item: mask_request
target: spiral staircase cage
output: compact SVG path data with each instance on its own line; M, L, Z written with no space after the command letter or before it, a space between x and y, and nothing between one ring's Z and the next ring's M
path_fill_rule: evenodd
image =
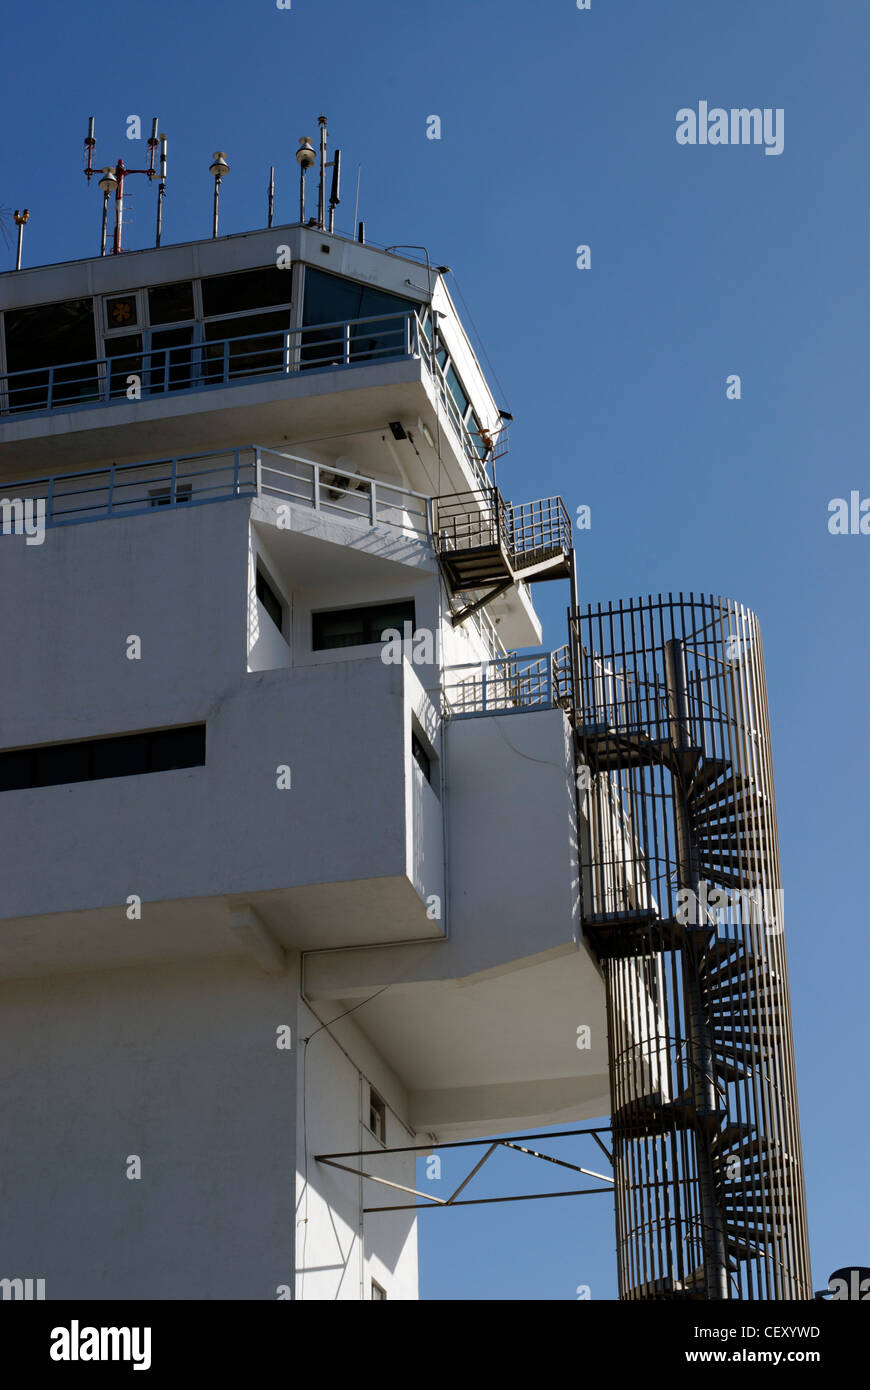
M732 600L679 595L588 608L571 614L575 724L582 817L581 883L584 929L601 965L606 989L620 1292L622 1299L808 1298L812 1297L765 677L757 617Z

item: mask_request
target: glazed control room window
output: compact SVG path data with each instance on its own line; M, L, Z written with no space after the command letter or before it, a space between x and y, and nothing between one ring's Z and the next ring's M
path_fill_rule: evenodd
M383 633L389 629L395 629L404 636L404 624L409 621L413 630L415 620L415 607L413 599L312 613L312 648L316 651L375 644L382 641Z

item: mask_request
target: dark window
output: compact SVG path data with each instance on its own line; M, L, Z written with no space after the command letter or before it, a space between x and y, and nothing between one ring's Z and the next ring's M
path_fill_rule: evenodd
M281 601L258 565L256 575L256 596L279 631L283 631L283 607Z
M373 1300L382 1301L387 1300L387 1294L385 1289L374 1280L372 1278L371 1285L371 1299Z
M171 505L171 487L149 489L150 506L155 507L165 507ZM192 493L192 483L176 483L175 494L176 504L182 504L190 501Z
M158 325L185 321L194 318L193 286L191 282L178 282L168 285L155 286L149 289L149 320L152 325Z
M121 335L107 339L105 343L106 358L110 359L107 367L110 381L110 395L115 396L126 396L129 384L126 377L133 375L139 377L140 390L142 383L142 370L141 335L137 334Z
M152 392L187 388L193 384L193 325L153 331L151 335L151 350L148 361L149 368L148 389Z
M204 317L242 312L250 310L289 303L291 278L287 271L273 266L232 274L203 279L201 283Z
M385 629L397 629L404 638L404 624L409 622L413 631L415 620L415 607L413 599L389 603L321 612L312 614L313 628L313 650L322 650L374 644L381 642Z
M382 1144L386 1144L386 1106L384 1101L374 1089L370 1087L370 1098L368 1127L372 1133Z
M224 379L225 366L227 377L264 374L284 370L284 353L285 335L289 327L289 309L267 314L257 314L235 319L214 320L206 324L203 370L205 378L211 381ZM223 339L237 339L224 348Z
M205 762L206 726L202 724L118 736L0 752L0 792L203 766Z
M94 358L96 354L93 301L89 298L26 308L7 310L5 314L5 330L7 354L7 369L11 372L61 363L71 363Z
M301 358L302 364L311 367L363 361L404 354L405 348L404 322L393 317L418 307L414 302L388 293L377 288L306 267ZM372 318L374 322L353 326L348 345L340 328L326 329L311 327L318 324L339 324L353 320Z
M415 731L412 731L412 756L428 782L431 782L431 775L432 769L430 756L422 741Z
M89 401L99 395L99 381L95 358L96 348L92 298L88 298L5 311L5 334L8 372L27 374L13 378L9 385L8 405L10 410L37 410ZM48 368L53 366L55 370L50 395Z

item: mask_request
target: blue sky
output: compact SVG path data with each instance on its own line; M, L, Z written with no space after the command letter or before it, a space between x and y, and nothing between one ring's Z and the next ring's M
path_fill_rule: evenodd
M591 505L593 528L579 537L582 597L595 600L681 589L727 593L761 615L769 684L815 1287L838 1265L868 1263L867 976L867 582L870 536L830 536L828 500L870 491L868 471L867 74L870 19L865 0L594 0L588 13L571 0L444 0L437 6L397 0L294 0L288 12L268 0L127 4L21 6L4 24L4 140L0 204L30 207L25 264L80 258L99 250L100 193L79 172L88 115L96 116L97 163L141 164L144 147L124 140L126 116L158 117L170 140L165 241L209 235L212 150L227 150L221 231L264 226L268 165L277 165L279 222L296 218L295 147L323 109L343 154L344 194L338 228L350 231L357 165L361 162L361 211L372 241L426 243L435 262L452 265L497 376L500 402L515 414L511 453L500 467L502 489L515 501L561 493L570 507ZM608 1298L615 1289L611 1203L599 1197L477 1208L420 1217L424 1297L573 1299L579 1283ZM767 157L761 147L680 147L674 138L678 108L708 104L784 109L784 152ZM155 190L134 179L130 247L151 244ZM540 591L548 646L564 641L564 596ZM741 375L742 400L726 400L725 380ZM592 269L577 270L575 247L591 246ZM426 139L428 115L441 116L442 140Z

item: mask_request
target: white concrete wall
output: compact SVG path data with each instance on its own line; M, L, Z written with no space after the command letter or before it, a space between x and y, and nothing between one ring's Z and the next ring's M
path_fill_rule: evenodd
M296 1220L297 1226L297 1298L303 1300L370 1300L372 1277L386 1290L389 1299L410 1300L418 1298L416 1218L412 1212L362 1215L364 1207L415 1201L412 1196L315 1161L318 1155L371 1149L375 1155L364 1159L349 1157L338 1160L350 1167L414 1187L414 1155L378 1156L382 1146L367 1127L369 1087L373 1084L387 1106L386 1146L408 1146L418 1142L404 1122L408 1101L400 1082L377 1055L351 1017L323 1029L320 1022L337 1018L342 1011L333 1005L316 1015L300 1001L300 1036L311 1040L300 1044L300 1078L297 1105L298 1145Z
M293 1283L296 1051L296 973L269 977L252 963L240 960L103 972L0 984L0 1104L5 1117L0 1142L0 1276L32 1272L46 1279L46 1299L275 1299L278 1285ZM276 1028L291 1026L295 1047L288 1052L276 1048ZM141 1157L141 1180L127 1178L130 1155Z
M0 591L19 596L0 608L0 746L5 748L207 721L206 767L2 794L0 812L6 822L0 848L1 916L60 912L121 903L134 891L147 901L405 874L407 863L405 815L407 710L402 667L386 665L368 649L357 658L247 674L245 613L248 575L248 505L242 501L50 532L43 547L25 548L9 536L0 547ZM291 766L292 791L276 789L277 766ZM128 635L142 638L142 660L126 659Z
M573 769L569 727L561 709L453 720L446 732L446 765L449 843L451 970L462 974L546 948L579 933L578 867Z
M319 1032L319 1022L299 998L298 964L292 959L284 974L266 975L254 963L242 959L58 977L0 984L0 1105L15 1122L4 1126L0 1143L0 1276L45 1278L47 1299L370 1299L372 1275L393 1299L417 1298L416 1222L411 1212L363 1217L362 1207L405 1199L390 1190L317 1164L316 1154L380 1146L364 1125L371 1082L388 1105L387 1145L416 1142L404 1122L408 1102L401 1085L351 1020ZM414 1186L414 1156L374 1160L372 1172ZM276 1047L279 1029L291 1028L291 1049ZM127 1177L133 1155L141 1159L141 1179Z

